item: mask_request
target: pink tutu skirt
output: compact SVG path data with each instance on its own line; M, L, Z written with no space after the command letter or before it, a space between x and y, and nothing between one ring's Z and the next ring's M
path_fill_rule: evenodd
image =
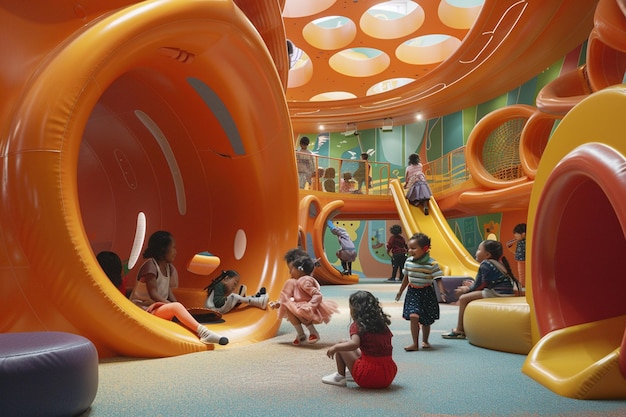
M314 324L329 323L332 314L339 312L337 303L330 301L323 301L317 306L313 306L308 302L287 301L281 303L281 311L283 308L288 310L297 317L298 317L303 324Z

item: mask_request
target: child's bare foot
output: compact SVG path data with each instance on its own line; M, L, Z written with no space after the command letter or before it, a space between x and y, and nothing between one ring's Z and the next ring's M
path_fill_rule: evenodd
M417 345L413 344L412 345L406 346L404 348L405 351L410 352L415 351L419 351L419 349Z
M430 349L431 347L431 345L427 342L423 342L422 345L422 349Z

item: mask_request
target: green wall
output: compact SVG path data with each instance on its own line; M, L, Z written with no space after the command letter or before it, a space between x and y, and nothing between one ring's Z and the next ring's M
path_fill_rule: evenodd
M424 162L436 160L453 151L466 145L469 136L476 123L483 117L493 111L506 106L517 104L534 105L537 94L544 86L562 74L572 70L585 62L586 43L584 43L531 79L517 88L486 102L464 110L437 118L418 122L402 126L394 126L392 131L384 132L380 129L372 129L360 131L360 137L354 136L347 137L340 133L303 133L313 141L309 149L321 156L349 159L355 159L354 167L347 166L346 169L356 169L361 152L371 153L370 161L388 162L391 166L391 177L403 177L407 159L409 154L416 153L427 156ZM451 219L449 223L456 235L470 253L474 254L479 243L483 239L485 224L502 224L502 212L488 215ZM381 255L377 247L378 241L386 242L388 230L384 221L359 222L357 233L357 244L366 236L372 240L368 246L369 255L381 263L389 261L385 253ZM334 254L335 250L332 239L326 239L327 254L330 260L336 259ZM498 234L500 239L505 242L511 237L508 230Z

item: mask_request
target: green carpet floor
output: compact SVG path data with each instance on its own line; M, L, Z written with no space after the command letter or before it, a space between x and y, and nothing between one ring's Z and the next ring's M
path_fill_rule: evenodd
M581 401L558 396L520 372L526 356L493 351L473 346L463 340L443 340L440 335L455 326L458 307L441 304L441 319L432 326L430 341L433 349L406 353L402 347L410 343L409 324L401 318L402 302L393 301L399 284L385 283L383 279L363 279L359 284L342 286L323 286L324 297L339 302L341 311L329 324L317 326L322 338L318 344L295 347L290 344L296 332L285 320L275 338L253 345L221 348L213 351L160 359L132 359L118 358L101 362L99 390L90 410L83 415L92 417L117 416L357 416L483 416L626 417L626 401ZM394 357L400 371L390 389L374 391L360 389L352 382L345 388L321 384L321 377L335 370L334 361L327 358L325 353L328 347L348 334L349 316L347 300L350 293L363 288L376 295L392 318Z

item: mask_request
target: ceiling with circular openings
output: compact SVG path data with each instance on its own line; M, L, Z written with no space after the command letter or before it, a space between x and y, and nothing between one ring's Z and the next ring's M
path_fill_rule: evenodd
M287 94L288 100L340 100L379 94L401 87L421 77L436 67L455 51L476 19L485 0L445 0L441 2L430 0L353 1L287 0L283 14L288 38L294 45Z
M290 52L290 65L286 93L293 126L297 132L318 130L321 126L330 131L342 131L347 123L357 123L359 129L377 127L382 119L391 117L397 125L414 122L418 115L429 118L445 115L479 104L507 92L530 79L583 42L591 30L596 1L586 0L535 1L520 0L284 0L283 19Z

